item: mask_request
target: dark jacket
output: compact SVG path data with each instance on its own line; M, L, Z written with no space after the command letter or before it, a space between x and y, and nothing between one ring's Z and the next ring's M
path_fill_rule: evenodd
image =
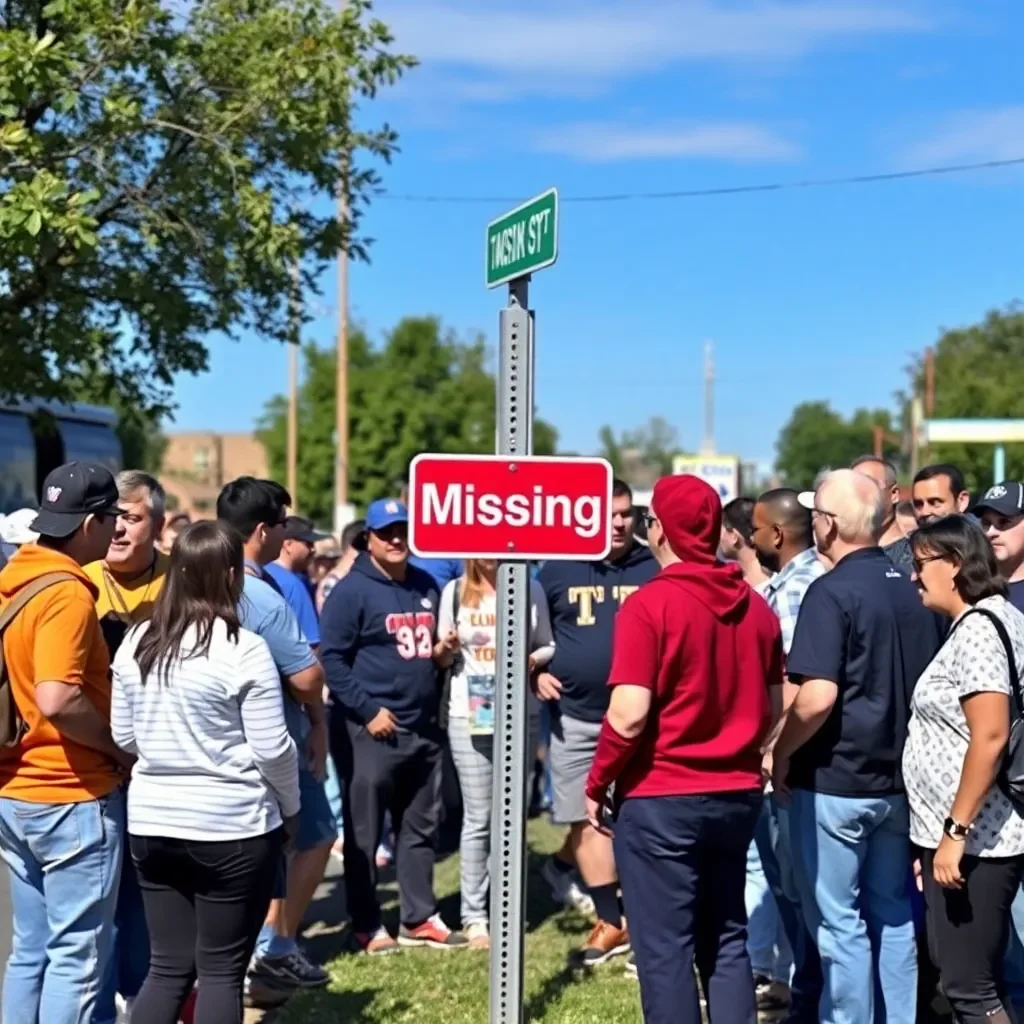
M547 670L562 683L562 693L559 706L562 713L574 719L595 723L601 721L610 699L607 683L611 660L615 616L622 602L657 573L658 568L647 546L635 543L619 561L581 562L547 562L537 576L549 602L556 652Z
M360 724L370 721L382 707L392 711L401 727L414 731L426 731L437 721L439 693L437 670L432 660L440 592L432 576L410 565L405 580L397 582L381 572L366 553L361 553L348 574L332 589L323 609L320 622L321 642L320 653L329 689L337 706L346 717Z

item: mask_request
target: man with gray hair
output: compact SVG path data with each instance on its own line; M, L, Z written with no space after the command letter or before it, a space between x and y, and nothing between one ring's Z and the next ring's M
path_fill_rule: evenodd
M912 553L910 543L897 519L897 510L900 503L900 491L896 469L888 460L874 455L867 455L857 458L851 465L851 469L871 478L882 492L882 521L877 542L896 567L909 576L912 571Z
M157 550L156 543L161 534L165 511L165 491L151 474L136 470L126 470L117 475L116 482L123 515L117 518L113 537L104 560L86 565L85 571L97 588L96 611L112 659L130 627L149 618L166 574L168 558ZM115 921L114 952L102 983L92 1024L113 1024L117 1018L115 992L128 1008L145 979L149 965L149 943L141 896L131 862L127 858L122 871Z
M810 584L801 606L787 664L788 680L799 687L772 753L772 776L777 798L791 797L790 819L793 863L802 911L819 950L824 980L820 1009L821 1021L867 1022L885 1018L889 1024L913 1024L916 1015L917 953L908 884L909 822L901 768L913 687L941 643L942 625L923 605L910 578L897 570L878 544L887 517L886 496L871 477L851 469L830 473L815 492L801 493L799 502L811 511L815 545L834 567Z

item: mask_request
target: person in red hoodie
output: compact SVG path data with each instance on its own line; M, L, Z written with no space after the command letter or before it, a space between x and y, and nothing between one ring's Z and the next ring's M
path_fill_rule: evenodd
M640 982L645 1024L699 1024L702 1020L693 964L700 976L711 1024L756 1024L755 991L746 945L744 890L747 853L762 804L761 746L781 708L783 661L780 625L764 600L745 583L738 567L717 561L723 511L716 492L696 476L680 475L658 480L647 519L649 545L662 570L624 605L617 617L609 685L613 690L587 785L587 809L592 825L614 830L615 852ZM614 785L611 815L607 796Z

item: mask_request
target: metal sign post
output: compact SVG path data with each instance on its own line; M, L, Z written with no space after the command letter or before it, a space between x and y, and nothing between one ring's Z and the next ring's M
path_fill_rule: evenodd
M490 1024L523 1024L523 965L525 913L525 834L527 815L527 770L532 761L527 752L529 603L529 563L505 560L499 563L497 599L496 722L495 726L491 860ZM534 321L528 305L528 284L531 273L552 265L558 257L558 192L551 188L489 223L486 230L485 281L489 288L508 282L508 305L500 313L497 438L498 454L509 456L532 455L534 340Z
M525 917L525 830L527 818L527 766L532 763L527 750L528 716L528 633L530 621L529 564L522 561L503 561L499 564L497 586L496 714L495 724L491 854L491 905L490 1024L521 1024L523 1017L523 968ZM528 307L528 277L509 282L509 305L501 311L498 392L498 454L509 456L532 455L533 395L533 320Z

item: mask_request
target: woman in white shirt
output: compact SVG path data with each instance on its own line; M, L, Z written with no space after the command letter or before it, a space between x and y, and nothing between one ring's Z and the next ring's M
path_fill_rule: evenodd
M1009 1024L1013 1018L1007 1002L1002 970L1012 904L1024 871L1024 818L999 783L1013 718L1018 717L1019 670L1024 664L1024 616L1007 601L1007 585L1000 577L991 547L978 527L962 516L949 516L921 526L911 539L914 572L925 606L953 620L947 639L915 685L902 769L910 807L910 838L921 850L921 869L930 953L940 973L942 988L958 1021Z
M285 724L280 677L264 639L240 627L236 609L244 581L243 540L229 525L200 521L185 528L173 546L164 586L155 603L151 620L128 633L114 660L111 726L116 745L136 756L128 798L129 845L141 888L152 948L149 973L134 1005L133 1018L151 1024L174 1024L198 974L195 1024L241 1024L243 979L270 899L287 832L299 811L298 758Z
M496 564L495 560L467 560L465 575L445 585L440 601L438 631L441 638L457 632L458 648L451 670L447 712L449 741L463 799L463 816L460 850L461 913L463 930L472 948L489 948L488 900L495 702L495 664L497 641L496 610ZM547 664L554 652L549 611L543 590L536 580L531 580L531 602L530 671ZM536 750L539 731L539 705L529 688L530 716L528 751Z

